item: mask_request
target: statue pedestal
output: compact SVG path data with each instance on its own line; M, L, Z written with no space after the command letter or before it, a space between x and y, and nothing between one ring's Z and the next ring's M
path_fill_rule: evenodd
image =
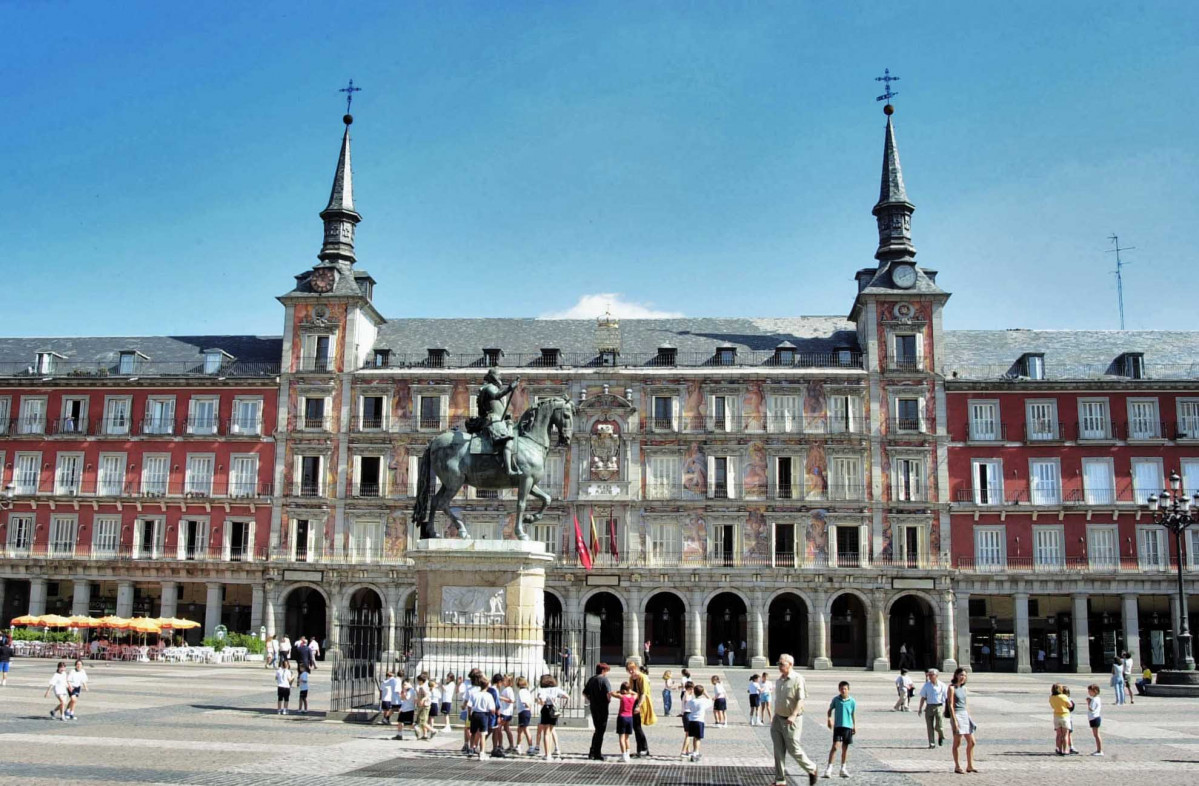
M541 541L430 539L417 541L407 556L413 560L417 581L417 622L409 640L400 643L410 676L423 672L442 677L447 673L462 674L476 667L490 676L496 672L524 675L533 683L546 670L543 633L545 569L553 560Z

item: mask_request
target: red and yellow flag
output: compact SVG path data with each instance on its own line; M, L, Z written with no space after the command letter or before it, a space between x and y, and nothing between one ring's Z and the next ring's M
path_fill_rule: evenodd
M585 543L579 521L576 513L573 517L574 524L576 549L581 563L586 570L591 571L593 564L591 555Z
M600 548L600 541L594 517L593 510L589 507L590 539L590 544L591 556L593 560L599 554Z

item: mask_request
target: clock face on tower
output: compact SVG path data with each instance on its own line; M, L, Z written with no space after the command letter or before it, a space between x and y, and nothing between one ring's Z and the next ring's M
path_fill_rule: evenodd
M898 288L907 289L915 285L917 278L917 274L914 266L907 264L899 264L892 270L891 277L893 282Z
M317 268L312 274L309 281L312 291L318 293L328 293L333 289L336 278L336 272L331 268L325 267L323 268Z

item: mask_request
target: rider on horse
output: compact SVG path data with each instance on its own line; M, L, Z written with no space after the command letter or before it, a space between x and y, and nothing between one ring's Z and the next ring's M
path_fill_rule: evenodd
M489 369L484 378L484 383L478 392L476 401L478 416L471 425L475 425L474 429L467 428L472 432L481 431L489 437L493 446L502 448L504 466L509 476L516 476L520 473L513 462L515 429L505 400L511 396L520 380L519 376L506 387L496 369Z

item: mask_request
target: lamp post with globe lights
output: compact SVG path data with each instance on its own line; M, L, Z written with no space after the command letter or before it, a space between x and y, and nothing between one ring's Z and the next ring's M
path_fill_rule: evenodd
M1161 495L1149 495L1146 506L1153 516L1154 522L1165 527L1174 534L1176 543L1180 629L1176 637L1178 668L1185 671L1195 671L1196 666L1192 651L1192 638L1189 628L1187 600L1183 576L1184 546L1184 534L1189 527L1197 522L1196 513L1199 509L1199 493L1195 494L1193 499L1189 499L1181 489L1181 479L1176 471L1171 471L1168 482L1169 488L1163 490Z

